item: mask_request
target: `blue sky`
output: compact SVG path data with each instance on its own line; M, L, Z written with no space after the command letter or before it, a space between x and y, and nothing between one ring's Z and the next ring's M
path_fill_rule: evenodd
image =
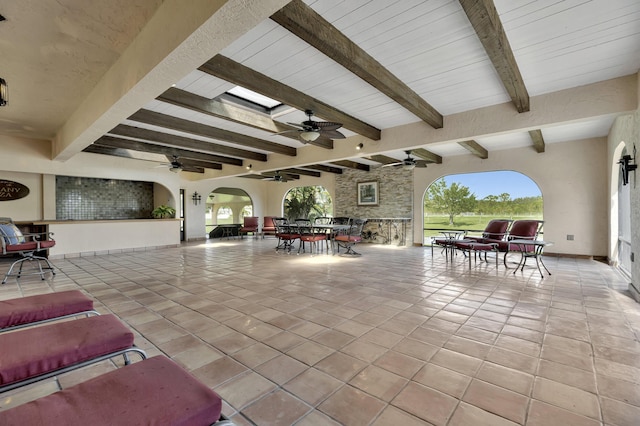
M456 182L460 185L466 186L476 195L476 199L481 199L489 195L498 195L505 192L510 194L512 199L524 197L538 196L542 195L540 190L536 183L528 177L520 173L511 171L497 171L489 172L451 175L443 177L448 187L452 182Z

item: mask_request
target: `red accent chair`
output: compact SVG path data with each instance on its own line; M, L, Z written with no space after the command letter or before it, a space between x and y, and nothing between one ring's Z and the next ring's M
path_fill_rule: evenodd
M56 241L52 238L53 233L33 233L23 234L20 230L13 222L11 218L0 218L0 241L2 249L1 255L18 254L22 257L12 263L2 282L4 285L10 276L15 276L19 279L23 274L23 267L25 262L36 262L37 266L37 270L29 274L39 274L42 280L45 280L45 274L48 270L55 276L55 271L53 266L46 257L37 255L38 252L45 251L54 246ZM18 265L20 266L18 272L14 273L13 268Z
M494 252L496 255L496 268L498 264L498 241L504 241L507 234L509 226L513 221L509 219L494 219L489 222L485 228L481 236L464 236L462 240L453 242L455 249L465 252L469 258L469 266L471 269L471 255L477 259L479 253L484 253L484 260L487 261L487 252Z
M275 217L271 216L265 216L263 219L262 233L262 237L263 239L265 235L276 235L276 226L274 221Z
M243 220L244 222L242 227L238 230L238 234L243 238L243 235L250 233L253 233L254 237L257 238L257 236L259 225L259 217L244 217Z

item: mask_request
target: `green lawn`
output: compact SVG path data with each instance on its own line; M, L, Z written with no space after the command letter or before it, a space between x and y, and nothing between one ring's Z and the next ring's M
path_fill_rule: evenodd
M425 238L435 236L441 236L437 229L457 229L469 231L470 235L477 235L481 234L488 222L493 219L502 219L506 216L491 216L487 215L469 216L458 216L454 217L454 225L449 225L449 217L446 215L428 215L424 220L424 234ZM535 215L531 216L507 216L506 218L514 220L522 220L527 219L542 220L542 215ZM431 230L427 228L433 228Z

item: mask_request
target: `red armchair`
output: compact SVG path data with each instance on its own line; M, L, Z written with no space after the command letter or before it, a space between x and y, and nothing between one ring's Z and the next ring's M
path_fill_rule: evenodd
M263 221L262 232L262 237L263 239L265 235L276 235L276 225L274 221L275 217L271 216L265 216Z
M250 233L253 233L254 237L257 238L258 229L259 225L258 226L259 217L244 217L243 220L244 222L242 227L238 229L238 233L243 239L243 235Z

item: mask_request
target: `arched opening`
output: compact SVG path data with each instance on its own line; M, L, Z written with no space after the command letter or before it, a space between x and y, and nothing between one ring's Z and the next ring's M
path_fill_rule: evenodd
M532 179L521 173L513 171L492 171L475 173L448 175L435 180L426 190L423 197L424 238L423 243L429 244L432 238L440 235L440 230L461 229L472 232L481 232L491 219L543 219L543 198L540 189Z
M252 216L253 206L251 198L244 190L237 188L220 187L210 193L206 199L205 214L206 231L210 238L220 237L224 234L220 228L221 225L230 226L237 229L242 224L244 216ZM233 232L226 232L225 235L238 234Z
M618 210L617 219L618 217L618 230L616 263L619 269L627 276L631 278L631 255L632 251L631 244L631 199L630 184L623 185L623 174L621 168L618 166L618 182L617 186L618 192L617 200ZM621 156L628 154L625 146L621 152Z
M283 208L284 216L290 220L301 219L301 218L313 220L317 217L333 216L333 206L331 197L328 191L323 186L305 186L303 187L296 187L289 190L284 197L284 204Z

